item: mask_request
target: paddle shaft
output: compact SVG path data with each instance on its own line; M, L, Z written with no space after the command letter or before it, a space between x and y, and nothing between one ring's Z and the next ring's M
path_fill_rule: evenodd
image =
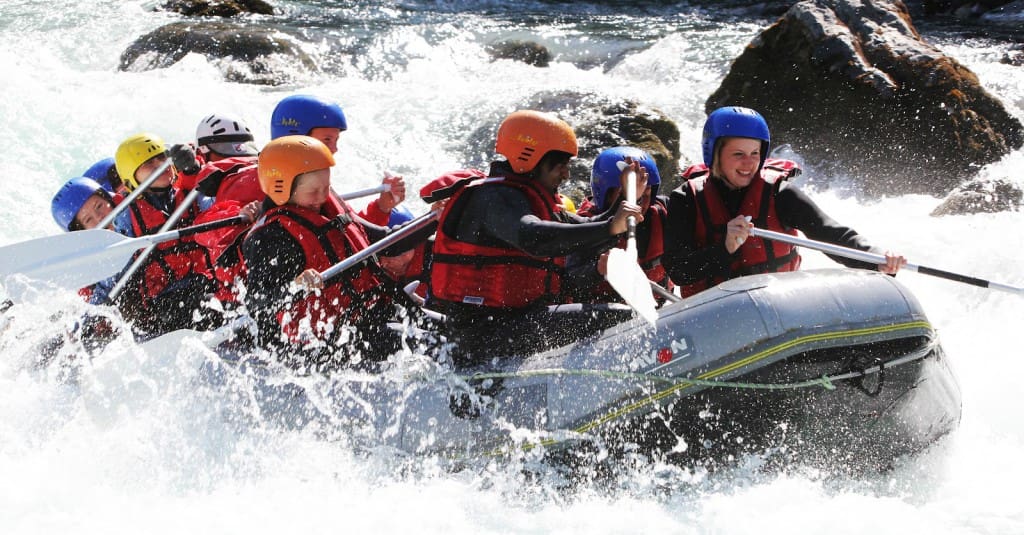
M886 257L882 255L822 242L757 228L751 228L751 234L755 236L805 247L826 253L880 265L886 264ZM1024 288L997 283L970 276L919 265L908 262L902 269L913 271L923 274L980 287L1020 294L1024 295Z
M630 215L627 219L627 251L631 251L635 259L636 256L636 218ZM637 199L636 173L631 170L628 174L626 184L626 201L631 204L635 204Z
M337 194L338 197L346 201L390 191L390 185L386 184L382 184L375 187L339 194Z
M158 167L150 176L129 194L126 198L116 205L108 215L98 224L96 228L105 229L115 220L118 215L126 209L155 182L172 163L169 157L165 162Z
M350 268L360 263L416 231L420 230L433 222L440 214L435 211L431 211L418 217L398 228L382 239L372 244L367 248L357 252L320 273L325 283Z
M129 280L147 260L152 251L157 247L158 243L153 243L144 249L128 269L121 276L109 293L107 299L111 304L121 292ZM168 219L161 227L158 234L166 232L176 225L182 216L201 193L198 189L189 192L182 202L177 206Z

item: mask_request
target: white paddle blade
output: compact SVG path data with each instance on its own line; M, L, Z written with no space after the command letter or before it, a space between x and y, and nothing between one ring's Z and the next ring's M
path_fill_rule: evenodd
M112 231L100 229L92 229L61 234L0 247L0 276L22 275L31 279L44 281L60 287L76 290L112 276L122 269L136 251L147 244L147 240L131 239Z
M635 253L631 255L626 250L615 248L609 251L606 279L627 304L631 307L653 327L658 319L657 306L651 290L648 278L639 265Z

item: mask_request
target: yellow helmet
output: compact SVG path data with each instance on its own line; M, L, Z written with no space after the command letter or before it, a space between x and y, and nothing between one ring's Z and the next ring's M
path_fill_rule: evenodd
M496 142L496 152L506 157L515 172L522 174L533 170L546 153L552 151L560 151L576 156L578 152L577 140L574 132L568 124L551 114L530 110L519 110L507 116L499 127Z
M276 205L283 205L289 200L295 178L304 173L332 167L335 161L329 149L318 139L301 135L291 135L274 139L263 148L258 157L258 175L261 189Z
M571 197L565 195L559 194L559 197L563 208L570 213L576 214L577 210L575 203Z
M164 141L159 136L149 133L142 133L130 137L123 141L115 153L115 164L118 174L128 190L133 190L140 185L134 173L146 162L156 156L165 154L166 148Z

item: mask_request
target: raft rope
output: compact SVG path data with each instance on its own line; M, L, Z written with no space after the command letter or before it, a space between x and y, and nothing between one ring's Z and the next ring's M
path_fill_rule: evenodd
M658 376L644 373L586 369L562 369L558 368L511 372L482 373L457 377L465 382L493 379L524 378L558 375L563 376L585 376L642 382L662 383L672 385L693 385L711 387L760 390L781 390L807 388L819 386L827 390L835 390L835 382L865 377L910 362L924 358L934 350L936 342L933 338L920 349L891 361L880 363L868 368L860 369L836 375L828 375L804 381L788 383L757 383Z

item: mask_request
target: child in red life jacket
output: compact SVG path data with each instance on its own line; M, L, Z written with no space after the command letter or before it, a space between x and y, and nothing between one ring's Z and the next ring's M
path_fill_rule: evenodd
M205 329L214 327L223 321L219 312L206 305L214 296L223 302L230 302L234 299L230 291L214 279L211 259L208 250L190 237L158 245L118 297L122 312L140 334L154 336L173 330L186 328ZM188 195L188 189L176 187L177 175L174 167L170 165L128 209L132 235L139 236L157 233ZM162 139L152 134L140 134L128 138L118 147L115 158L118 173L128 190L134 190L167 160L166 148ZM183 228L194 224L201 211L212 204L212 200L201 195L190 203L183 215L173 228Z
M615 147L601 152L594 162L591 180L592 195L581 204L577 214L585 216L597 215L618 203L622 198L621 183L623 172L619 167L620 162L639 162L642 171L638 175L638 202L644 215L643 221L637 225L636 232L638 255L638 262L650 280L670 290L673 286L660 262L664 247L663 233L667 216L666 199L657 195L661 183L660 174L653 158L643 150L630 147ZM604 279L606 275L608 251L583 251L569 258L568 269L576 273L576 280L581 290L577 296L582 302L598 302L619 301L619 296ZM624 239L617 246L625 247Z
M325 282L320 273L386 235L390 230L362 220L349 206L330 195L330 169L334 164L333 155L321 141L307 136L284 136L270 142L259 155L259 173L261 186L272 204L242 243L242 252L248 269L246 302L248 309L257 321L261 344L278 352L289 364L321 371L366 360L372 362L381 360L399 348L401 340L386 324L394 313L396 287L385 283L387 277L372 258ZM393 256L410 248L434 231L430 226L380 253Z
M702 146L705 165L692 167L684 172L685 183L671 193L669 202L663 262L672 280L681 286L682 294L687 297L726 280L748 274L797 270L800 264L800 257L795 247L785 243L751 237L752 226L795 235L801 230L809 238L851 248L881 253L851 228L840 224L822 212L812 200L785 180L800 172L794 163L780 160L765 166L770 146L770 133L764 118L751 108L725 107L711 112L704 126ZM887 263L879 266L841 257L831 257L844 265L894 274L907 262L902 256L885 251Z

